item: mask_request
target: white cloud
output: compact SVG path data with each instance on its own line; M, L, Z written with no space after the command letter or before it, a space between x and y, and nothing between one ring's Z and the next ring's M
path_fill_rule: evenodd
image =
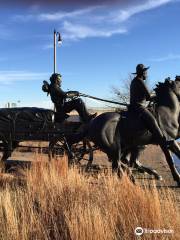
M78 16L75 14L76 17L68 13L68 18L64 17L62 23L59 27L60 31L62 32L63 38L70 40L74 40L83 39L89 37L110 37L116 34L124 34L128 32L128 28L126 22L132 17L136 14L156 8L173 1L174 0L147 0L140 3L138 5L136 1L133 5L121 7L120 5L112 6L99 6L98 9L88 8L89 12L85 12L85 10L80 10L81 14ZM55 21L55 15L54 18ZM57 17L58 20L58 16Z
M61 12L63 11L52 13L43 13L38 15L37 18L40 21L58 21L63 19L72 18L70 19L78 17L83 16L86 14L90 13L94 10L98 10L96 9L101 8L103 7L95 6L97 7L90 7L83 9L77 10L70 12Z
M17 21L21 21L26 22L34 20L34 21L38 21L43 22L43 21L50 22L64 20L68 19L72 19L83 16L87 15L87 14L92 12L100 8L104 8L101 6L97 6L95 7L89 7L82 9L80 9L72 11L61 11L49 13L38 13L32 14L34 13L26 14L17 14L12 17L12 20Z
M64 11L41 13L36 12L32 14L22 15L18 15L14 16L15 20L27 21L31 21L44 22L47 24L51 24L55 22L59 24L58 30L62 33L63 37L70 40L76 40L85 38L90 37L108 37L112 36L116 34L125 34L128 30L127 21L135 15L139 14L146 11L159 7L174 1L175 0L146 0L130 1L131 0L122 3L120 0L118 4L95 6L75 10L71 11ZM46 49L49 47L45 46L44 48Z
M43 79L47 78L50 74L45 72L36 72L20 71L0 71L0 83L3 84L11 84L12 82L21 81L32 81L36 80Z
M74 24L67 21L65 21L63 27L63 37L66 39L74 40L81 39L88 37L109 37L115 34L126 33L126 29L122 28L112 29L106 29L106 30L102 28L103 29L98 29L83 25L78 24Z
M131 6L125 9L124 9L112 14L112 20L115 22L123 22L127 20L134 15L146 11L156 8L171 2L175 0L146 0L148 1L143 1L145 2L138 5Z
M123 6L123 9L119 10L116 9L121 8L121 2L113 7L112 7L108 5L106 7L105 5L89 7L82 9L69 12L65 12L59 11L61 12L48 13L44 13L37 15L37 20L42 21L57 21L62 20L73 19L79 17L87 17L87 14L92 14L95 19L102 20L108 19L113 21L123 22L130 18L131 17L136 14L156 8L171 2L175 0L147 0L145 1L139 1L138 5L136 0L136 3L134 0L134 5L127 6L127 7ZM27 15L27 19L32 17L32 15Z
M177 60L180 59L180 54L169 54L166 56L157 58L153 58L149 59L150 61L155 62L161 62L173 60Z

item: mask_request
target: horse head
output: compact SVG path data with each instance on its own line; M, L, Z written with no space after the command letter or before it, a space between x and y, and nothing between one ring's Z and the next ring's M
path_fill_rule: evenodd
M163 99L167 98L167 94L170 92L173 92L177 98L179 102L180 100L180 78L176 78L176 80L170 80L170 78L166 78L164 83L160 82L157 84L155 89L154 89L156 93L157 97L158 100L159 98L159 100L163 98Z

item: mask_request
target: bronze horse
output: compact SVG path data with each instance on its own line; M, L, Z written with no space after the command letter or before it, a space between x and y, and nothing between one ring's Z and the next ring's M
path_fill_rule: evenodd
M137 149L141 146L152 144L158 144L157 139L153 137L151 133L147 130L140 117L133 112L128 111L123 113L104 113L100 115L90 122L88 126L86 131L84 132L84 136L93 142L103 151L107 154L108 158L112 161L112 167L113 171L122 172L124 165L122 160L121 162L122 157L129 151L132 155L134 152L134 159L136 159L135 155L137 155ZM180 81L173 81L167 80L163 83L158 83L156 90L155 88L156 96L154 111L155 116L158 121L161 128L166 138L170 140L174 140L179 138L179 127L180 105L179 103L180 99ZM170 152L169 149L175 153L180 158L180 153L179 148L175 140L169 148L164 146L160 146L166 158L168 164L171 170L172 176L179 186L180 184L180 175L177 170Z

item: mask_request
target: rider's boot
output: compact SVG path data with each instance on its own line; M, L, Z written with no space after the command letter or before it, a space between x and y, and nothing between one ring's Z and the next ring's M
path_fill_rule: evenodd
M78 103L79 103L77 110L83 122L89 122L89 121L97 116L97 113L91 114L89 113L84 103L81 99L78 99Z

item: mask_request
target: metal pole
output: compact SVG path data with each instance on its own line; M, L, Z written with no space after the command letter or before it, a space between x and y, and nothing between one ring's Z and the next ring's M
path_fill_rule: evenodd
M56 73L56 30L54 30L54 73Z

